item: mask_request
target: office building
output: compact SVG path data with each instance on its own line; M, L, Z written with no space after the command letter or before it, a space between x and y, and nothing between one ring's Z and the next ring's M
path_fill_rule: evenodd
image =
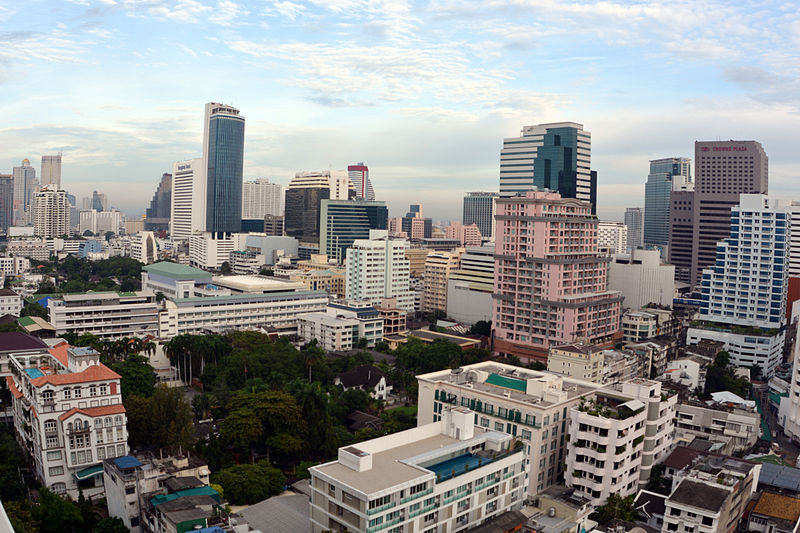
M13 200L14 204L14 225L23 226L30 224L30 209L34 193L38 185L35 168L31 166L30 162L27 158L22 161L21 165L12 169L14 184Z
M452 221L445 229L445 238L458 240L462 246L480 246L482 242L482 236L478 226L474 223L467 225L457 221Z
M600 221L597 230L598 246L612 255L625 253L627 249L628 241L627 227L625 223Z
M65 191L50 188L54 186L45 186L34 195L31 209L35 235L45 238L59 237L70 234L69 215L69 205Z
M619 336L619 320L622 295L608 289L607 271L610 258L599 255L597 241L597 221L588 202L562 197L556 192L530 191L522 195L498 199L493 322L494 333L493 352L502 354L515 355L524 360L539 359L545 361L551 344L565 344L582 338L593 344L608 344Z
M205 224L204 231L214 234L232 233L241 231L242 206L243 156L245 119L235 107L213 102L205 105L203 149L205 201L203 208L205 212Z
M280 184L270 183L268 179L257 179L253 181L247 181L243 183L242 194L242 219L263 219L267 216L282 216L283 212L281 208L282 192L282 187Z
M265 215L264 220L264 227L263 232L268 236L284 236L284 216L269 215Z
M483 247L468 247L461 256L459 269L451 270L447 282L447 316L452 319L466 324L473 324L479 321L490 321L492 317L492 296L494 285L494 245L490 244Z
M460 267L460 257L465 250L461 249L455 252L431 252L426 258L424 274L424 285L421 306L422 313L447 313L448 281L451 273Z
M230 234L205 232L192 235L189 239L189 263L191 266L209 270L219 270L223 264L229 262L231 252L244 249L243 242L247 235L240 233Z
M627 208L624 217L624 222L627 228L627 234L628 238L627 243L627 248L634 249L643 245L644 241L644 210L641 208Z
M687 344L693 345L704 339L723 342L732 364L743 367L759 366L763 376L770 378L782 358L789 259L790 219L790 201L771 198L765 195L742 194L739 205L731 210L728 238L717 243L716 264L703 270L701 289L702 304L700 311L701 326L688 328Z
M0 232L7 233L9 227L14 226L14 182L13 175L4 174L0 174Z
M107 211L109 207L108 202L107 195L103 193L98 193L97 191L93 191L91 202L91 208L99 212Z
M416 204L412 204L406 215L400 219L401 225L400 230L406 234L408 239L415 240L427 239L432 237L432 220L429 218L424 218L422 205Z
M156 191L153 196L145 214L143 228L138 231L168 231L171 215L173 179L172 173L163 173ZM137 233L138 232L127 232L129 233Z
M100 354L91 348L70 347L63 342L49 350L10 356L11 374L6 380L11 393L15 434L22 448L30 457L32 471L42 485L55 493L77 499L80 492L89 499L104 493L101 462L106 459L127 455L127 420L121 396L120 376L100 362Z
M624 297L623 306L632 309L639 309L649 304L657 304L661 306L671 307L675 292L675 265L663 264L659 250L632 249L630 254L623 254L615 256L608 265L608 285L611 290L618 291Z
M468 192L463 200L463 204L462 223L465 225L476 224L482 236L489 240L494 240L496 206L495 202L499 194L494 192Z
M356 198L369 201L375 201L375 194L372 183L369 178L369 168L362 162L360 162L355 165L349 165L347 169L349 179L354 186L356 191Z
M41 159L41 174L40 178L42 186L52 185L56 189L61 189L61 174L62 156L60 152L58 155L43 155Z
M158 248L155 236L151 231L137 233L131 237L131 258L145 264L145 265L155 263L158 259Z
M600 385L547 372L535 371L502 363L488 361L453 369L448 369L417 376L419 392L418 401L418 427L442 419L443 410L449 405L467 407L477 414L480 427L505 433L522 440L530 464L526 466L528 495L533 496L559 482L563 475L569 419L568 412L583 397L598 389Z
M672 191L681 191L690 190L692 181L691 172L691 159L677 157L660 159L650 161L650 169L645 186L644 231L644 244L665 248L669 245L670 196Z
M739 195L744 194L768 194L768 158L760 143L753 141L696 141L695 146L695 171L696 177L694 190L692 252L691 273L693 287L699 287L702 270L715 264L717 249L717 243L729 237L731 209L739 203Z
M594 506L602 505L612 493L624 497L636 494L640 486L649 482L652 467L663 459L671 448L678 394L662 395L661 382L644 379L636 379L627 382L606 387L595 392L583 401L569 410L569 437L565 480L567 487L575 488L575 495L590 500Z
M321 201L325 199L336 200L347 200L351 198L350 189L351 184L347 173L343 171L326 171L322 172L298 172L290 183L285 193L284 231L286 235L297 238L301 243L319 243Z
M400 432L339 449L338 460L311 467L311 529L313 533L328 531L348 531L356 533L415 531L458 531L471 529L508 511L521 509L524 497L524 475L526 455L510 435L474 426L474 412L462 407L446 406L441 415L441 420Z
M320 347L328 351L337 351L350 350L359 347L360 340L364 338L367 347L374 347L377 342L383 340L383 319L375 307L368 305L358 305L354 303L330 303L325 311L302 314L298 316L298 335L307 342L316 339Z
M201 157L196 159L174 162L172 174L173 178L172 185L170 215L170 232L172 241L187 241L194 232L203 232L205 225L204 211L203 206L205 202L203 178L203 161Z
M369 239L357 239L346 253L346 296L348 300L364 300L373 305L380 304L382 298L396 298L398 307L410 312L414 310L414 295L410 288L409 263L405 256L405 251L408 245L407 241L389 239L387 230L371 230Z
M118 339L126 337L144 337L148 335L158 336L158 304L154 293L150 291L139 291L127 293L105 292L78 294L67 294L48 300L49 321L56 329L57 336L73 332L79 336L85 333L89 333L104 339Z
M692 264L694 253L693 244L694 222L694 205L695 197L693 189L685 191L675 191L671 192L670 215L669 262L675 266L675 280L687 284L692 283Z
M346 257L346 250L351 247L354 241L358 239L368 239L371 230L386 230L388 222L388 209L384 202L359 200L336 200L322 199L320 206L320 253L327 255L331 259L335 260L337 264L343 264Z
M591 212L595 214L597 189L596 174L590 170L591 142L591 134L583 129L583 125L571 122L562 122L522 127L521 136L504 139L500 163L500 193L524 193L535 188L559 192L562 198L575 198L589 202L591 206Z

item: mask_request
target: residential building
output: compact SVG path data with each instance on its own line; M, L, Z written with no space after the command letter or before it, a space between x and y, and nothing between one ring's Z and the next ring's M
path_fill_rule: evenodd
M703 391L705 384L705 380L707 369L713 362L712 358L699 355L688 355L688 356L673 360L668 362L664 375L665 380L686 387L689 391L693 391L699 388Z
M48 350L37 354L14 355L10 356L11 374L5 378L11 392L15 434L22 448L30 457L32 471L42 485L57 494L67 494L76 500L80 491L88 498L103 494L102 467L98 464L105 459L126 455L128 451L125 408L122 403L119 375L100 363L100 354L91 348L70 347L64 342Z
M424 273L425 264L427 257L431 252L431 250L427 248L414 247L414 248L409 247L405 251L405 256L409 263L409 269L411 277L421 277Z
M142 219L126 219L124 223L124 235L135 235L144 231L145 225L145 221L142 217ZM168 231L165 227L162 231ZM167 224L168 226L168 219Z
M599 247L603 248L608 250L610 254L623 254L627 251L628 241L627 228L626 224L619 222L615 222L599 221L597 228L597 238Z
M761 533L793 533L800 529L800 498L771 492L761 492L758 496L757 502L748 515L747 531L757 531Z
M669 245L669 239L670 198L672 191L682 191L689 190L692 184L691 169L691 159L679 157L650 160L650 169L645 186L644 231L644 244L665 248Z
M644 354L635 352L630 350L616 350L606 349L602 351L603 361L603 372L602 383L609 384L626 382L638 378L647 378L650 374L649 369L651 364Z
M670 233L669 244L669 263L674 265L676 270L675 280L685 283L690 284L692 280L692 270L694 219L695 210L694 205L695 199L693 189L685 191L672 191L670 198L670 214L669 229Z
M597 190L596 173L590 170L591 144L591 134L583 129L583 125L571 122L524 126L519 137L504 139L500 162L500 193L523 194L534 188L541 190L557 191L562 198L576 198L590 203L590 213L596 213L596 196Z
M339 449L338 460L310 468L312 493L311 504L311 521L313 533L333 530L366 533L386 528L390 531L453 531L474 527L507 511L520 508L524 497L524 476L525 454L509 435L473 426L474 415L469 409L448 406L442 413L442 420L415 428Z
M282 194L282 187L280 184L272 183L267 179L261 179L243 182L242 193L242 219L263 219L267 216L282 216L283 212L281 208Z
M690 327L687 333L687 344L696 344L702 339L722 341L730 355L732 364L745 367L759 365L762 375L769 378L781 360L785 334L784 329L789 257L788 250L789 222L788 201L771 198L765 195L750 195L742 194L739 205L732 209L730 219L730 236L718 243L716 265L704 270L701 288L702 302L699 318L705 322L698 327Z
M205 227L205 216L204 212L205 198L203 158L197 158L173 163L172 176L172 185L170 215L170 233L172 241L188 241L194 232L203 232Z
M379 369L372 365L360 365L338 375L334 379L334 384L343 387L344 390L356 389L369 391L371 397L385 401L393 387L389 385L385 375Z
M103 292L80 294L67 294L48 300L49 322L56 328L58 336L68 333L84 334L89 333L104 339L119 339L125 337L143 337L147 335L158 336L158 305L154 292L147 290L127 293Z
M15 331L13 332L0 332L0 375L5 376L11 375L11 366L10 357L13 355L29 355L47 353L49 349L48 345L38 338L22 332Z
M494 287L494 253L495 247L493 243L486 246L467 248L461 256L460 267L451 271L447 283L447 316L455 320L468 324L473 324L479 321L490 321L492 317L492 295Z
M580 337L594 344L607 344L619 337L619 320L622 297L619 292L608 289L607 269L610 258L599 255L597 241L597 220L587 202L570 198L563 198L556 192L530 191L523 195L498 199L493 321L495 353L514 355L523 360L545 359L550 345L569 343Z
M355 187L357 199L372 201L376 200L374 189L369 177L369 168L362 162L360 162L355 165L349 165L347 169L349 179Z
M547 360L547 371L563 374L576 379L602 384L604 377L604 350L592 345L580 343L572 343L564 345L551 346L549 352Z
M343 264L345 260L347 251L356 239L368 239L371 230L387 230L388 210L384 202L359 200L335 200L323 199L320 203L320 252L335 260L337 264Z
M323 172L298 172L292 180L285 192L284 221L284 231L287 236L295 237L302 243L319 243L321 201L325 199L336 200L350 200L350 181L346 172L342 171L325 171Z
M675 265L663 264L659 250L632 249L630 254L623 254L615 256L611 261L608 268L608 285L611 290L619 291L624 298L623 306L632 309L639 309L651 303L671 307L675 292Z
M644 239L644 208L627 208L624 217L624 222L627 228L627 248L631 249L635 249L643 245Z
M387 230L371 230L369 239L359 239L354 241L353 246L346 251L346 299L351 300L364 300L373 305L379 304L382 298L397 298L397 305L402 309L413 312L413 294L409 287L409 262L405 257L405 251L408 245L407 241L389 239Z
M536 371L496 362L488 361L453 369L448 369L418 376L418 425L422 426L443 418L446 407L458 405L475 410L480 427L505 433L522 440L527 456L527 495L534 496L563 479L564 461L569 420L568 412L580 399L598 389L601 385L566 377L549 372Z
M788 398L780 400L778 419L783 421L783 433L795 443L800 443L800 328L798 328L792 347L791 358L791 365L792 379L789 380L790 384L790 388Z
M189 239L189 257L190 265L204 269L215 270L219 270L223 263L229 262L231 252L242 249L246 234L239 233L233 234L215 233L207 232L205 233L192 235Z
M0 257L0 273L6 276L16 276L21 274L30 270L30 260L26 257L16 256L14 257Z
M100 211L93 209L85 209L80 211L79 218L79 233L83 234L88 231L95 235L102 236L109 232L118 235L122 226L122 213L116 209Z
M132 236L131 241L131 258L145 264L150 264L158 261L158 248L154 233L149 231L144 231Z
M496 199L500 195L495 192L468 192L463 200L463 204L462 223L465 225L476 224L482 237L490 240L494 240L496 205Z
M203 230L215 234L240 232L241 228L242 209L243 156L245 119L235 107L214 102L205 104L203 150L205 201L203 206L205 213L205 224Z
M264 231L265 235L270 236L284 236L284 216L269 215L265 215L264 220Z
M474 224L465 225L457 221L452 221L445 229L445 235L447 239L457 239L462 246L480 246L482 242L482 235L477 225L473 223Z
M41 158L41 186L52 185L54 189L61 189L61 176L62 156L61 152L57 155L43 155Z
M141 231L169 231L171 212L173 184L173 175L170 173L163 173L157 189L152 198L149 206L146 210L142 228L138 228L137 231L127 231L126 225L126 233L132 234Z
M538 494L528 509L533 511L533 515L527 520L525 525L538 533L570 533L574 531L592 531L594 521L590 519L590 515L594 512L594 508L589 501L576 495L574 490L561 486L555 485Z
M14 182L13 175L5 174L0 174L0 232L7 233L9 228L14 225Z
M602 505L611 493L624 497L636 493L640 485L648 482L653 465L659 462L671 448L677 395L668 396L662 393L660 382L644 379L636 379L596 391L590 398L570 409L569 438L567 459L566 486L575 488L576 494L592 501L593 505Z
M7 315L12 315L16 317L20 316L23 305L21 296L12 290L7 288L0 288L0 316Z
M66 194L64 190L51 189L52 186L45 186L34 194L31 207L31 217L34 228L34 235L45 238L52 238L70 234L69 213L69 206Z
M690 442L696 437L702 438L721 445L730 453L746 453L750 451L761 435L761 417L754 402L736 403L727 401L729 395L722 395L705 402L683 402L678 404L675 422L675 437Z
M14 226L20 226L30 225L31 220L30 211L35 190L38 186L35 168L31 166L30 162L27 158L22 160L21 165L12 169L14 184L13 198L14 212Z
M406 331L407 317L407 310L398 308L396 298L382 298L379 304L375 306L379 314L383 319L383 329L384 337L391 335L397 335Z
M230 252L228 262L232 273L237 275L258 274L262 269L266 267L266 260L264 256L256 251L252 250L241 251L235 250Z
M304 314L298 316L298 335L309 342L316 339L322 348L329 351L346 351L359 347L360 340L364 339L367 347L372 347L383 338L383 319L375 307L353 303L330 303L324 311Z
M47 261L50 257L50 250L47 242L44 238L38 239L9 239L7 246L7 253L12 256L20 258L27 258L31 260L42 261Z
M307 290L320 291L325 291L334 298L341 299L345 297L345 290L346 270L342 268L332 268L323 270L299 270L289 275L289 280L301 282Z
M635 311L627 310L622 317L622 324L623 340L630 342L640 342L655 336L659 334L658 323L658 319L656 315L642 311Z
M454 253L444 252L433 252L428 255L425 263L423 296L422 303L422 311L428 313L447 312L448 281L451 273L459 268L463 248Z

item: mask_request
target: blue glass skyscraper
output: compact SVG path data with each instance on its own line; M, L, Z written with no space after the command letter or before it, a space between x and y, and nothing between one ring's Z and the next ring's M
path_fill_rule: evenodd
M205 230L215 234L241 232L244 130L245 119L235 107L217 103L207 103L205 110L204 149L204 160L206 172L205 181Z
M672 191L691 190L692 182L689 158L666 158L650 161L650 170L645 187L644 234L644 244L665 247L669 244L670 204L670 196Z

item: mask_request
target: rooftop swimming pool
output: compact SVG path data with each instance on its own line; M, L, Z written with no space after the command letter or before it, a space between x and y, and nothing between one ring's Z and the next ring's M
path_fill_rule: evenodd
M434 472L437 476L438 482L444 481L456 476L463 474L467 465L469 465L469 469L473 469L478 467L480 458L476 455L469 453L448 459L438 463L423 467ZM483 457L479 464L486 465L493 461L489 458Z
M41 377L45 375L40 369L36 368L26 368L25 371L31 379L35 379Z

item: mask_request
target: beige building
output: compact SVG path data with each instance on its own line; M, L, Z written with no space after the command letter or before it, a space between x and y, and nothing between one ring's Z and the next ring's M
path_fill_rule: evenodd
M426 257L424 275L424 285L421 311L426 312L447 312L447 300L448 280L451 272L460 267L460 257L464 250L460 249L454 252L432 252Z
M418 426L440 420L445 406L454 405L468 407L476 413L477 422L481 427L510 434L522 440L528 459L528 493L532 496L559 482L563 474L566 451L565 436L568 430L568 411L584 397L599 389L600 385L547 372L536 371L496 362L488 361L453 369L449 369L417 376L419 388L418 403Z
M61 237L70 233L69 204L66 191L58 190L56 186L51 185L44 187L35 194L32 200L31 212L35 235L46 239L50 238Z
M324 290L334 297L341 298L345 298L345 269L341 268L330 268L324 269L299 270L290 274L288 278L292 281L300 281L307 290L319 291Z
M419 277L423 275L425 270L425 265L428 254L433 252L432 250L425 248L406 248L405 253L406 259L408 259L410 264L410 275L413 277Z
M579 343L572 343L550 348L547 361L547 367L548 371L564 374L573 378L598 383L603 383L604 373L604 351L596 346Z
M375 306L378 312L384 321L383 331L384 336L391 335L397 335L407 331L407 312L397 307L397 302L396 298L383 298L379 305Z

